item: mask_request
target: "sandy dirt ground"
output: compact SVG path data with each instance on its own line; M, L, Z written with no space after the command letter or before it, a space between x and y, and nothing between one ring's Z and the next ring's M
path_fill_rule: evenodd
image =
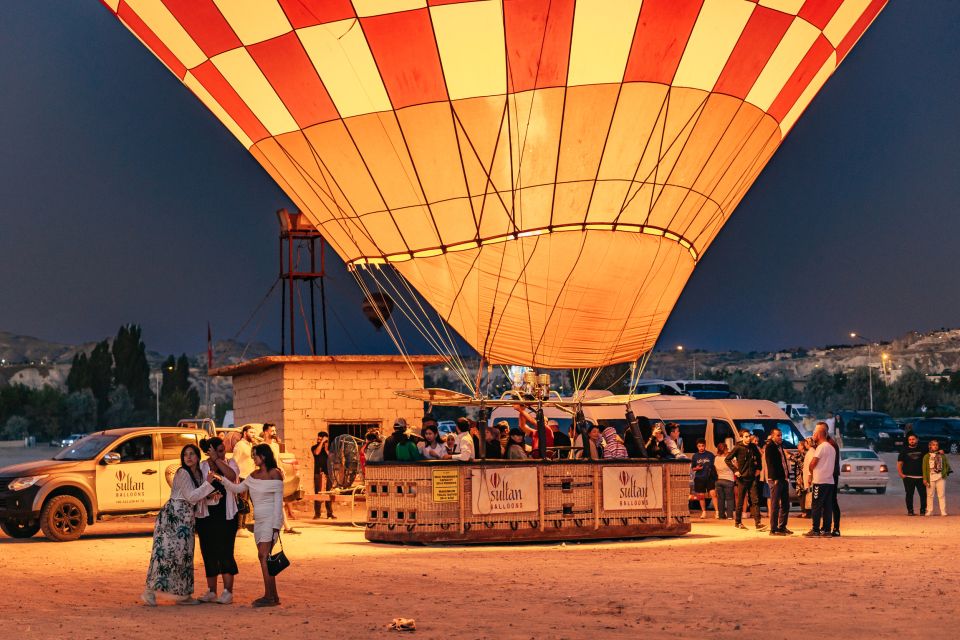
M947 491L956 511L951 517L906 517L900 480L892 480L887 495L841 495L843 537L832 539L783 538L734 529L727 521L695 520L692 533L684 538L574 544L532 544L515 546L407 547L367 543L360 529L301 520L302 535L284 537L292 566L278 578L282 607L254 610L248 603L262 593L252 537L237 540L239 568L234 605L144 607L139 601L151 544L151 520L116 520L91 526L79 542L50 543L40 535L24 542L0 537L0 579L5 597L3 619L4 638L115 638L124 640L150 638L356 638L402 636L385 628L395 616L416 618L416 637L511 638L938 638L958 637L953 629L960 605L960 482L956 473ZM797 534L809 528L809 521L791 517L790 526ZM197 596L204 578L197 548Z

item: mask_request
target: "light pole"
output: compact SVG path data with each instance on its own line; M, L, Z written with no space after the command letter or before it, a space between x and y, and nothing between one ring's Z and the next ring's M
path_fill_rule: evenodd
M159 425L160 423L159 417L160 413L160 386L162 374L162 370L158 370L155 375L155 386L156 408L156 424Z
M854 339L860 339L867 343L868 347L868 379L869 401L869 406L870 412L874 410L872 379L872 366L869 359L872 357L873 341L862 335L852 331L849 336Z

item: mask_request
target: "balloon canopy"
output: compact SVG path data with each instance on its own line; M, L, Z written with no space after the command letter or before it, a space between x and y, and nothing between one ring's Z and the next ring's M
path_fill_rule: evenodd
M395 269L487 361L547 367L590 367L635 359L652 348L695 265L807 105L884 6L884 0L118 0L104 3L236 136L319 229L347 264L359 270Z

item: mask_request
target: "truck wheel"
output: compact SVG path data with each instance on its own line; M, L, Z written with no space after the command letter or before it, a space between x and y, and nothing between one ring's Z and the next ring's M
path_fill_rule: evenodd
M877 493L878 495L882 495L886 493L886 487L878 487L877 489Z
M40 526L44 534L48 539L60 542L75 540L79 538L85 529L87 520L87 511L81 500L71 495L59 495L48 500L41 511Z
M21 539L29 538L36 534L41 526L37 523L28 524L11 520L0 521L0 529L8 536L12 538Z

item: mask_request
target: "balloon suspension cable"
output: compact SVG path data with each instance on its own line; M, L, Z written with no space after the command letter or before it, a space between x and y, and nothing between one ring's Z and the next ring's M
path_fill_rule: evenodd
M373 288L364 280L363 271L367 274L373 284L386 291L395 302L400 313L418 332L435 352L446 360L446 364L471 395L476 396L477 391L466 365L456 350L454 341L442 319L440 328L430 317L430 313L420 302L417 296L402 277L398 273L396 279L403 283L404 290L390 278L388 271L393 269L389 266L384 268L354 269L353 274L365 296L371 297ZM385 316L377 305L372 305L391 340L405 359L409 367L413 370L406 345L402 339L395 320Z

